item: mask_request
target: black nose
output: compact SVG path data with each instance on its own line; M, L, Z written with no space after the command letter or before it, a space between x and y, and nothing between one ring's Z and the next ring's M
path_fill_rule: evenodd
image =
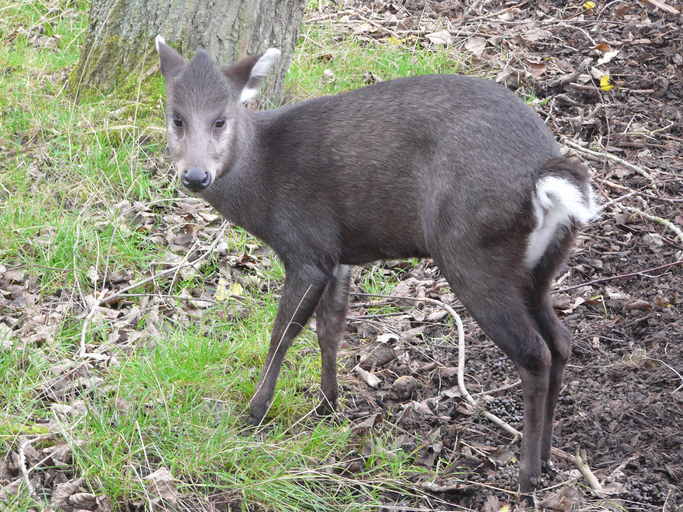
M210 176L207 171L197 168L189 168L182 173L182 182L185 187L194 192L201 191L210 185Z

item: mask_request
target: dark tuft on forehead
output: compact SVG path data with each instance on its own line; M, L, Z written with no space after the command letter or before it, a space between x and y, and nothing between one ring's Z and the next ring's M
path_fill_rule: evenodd
M180 75L175 78L173 85L173 99L176 104L197 110L209 109L213 110L235 100L237 92L231 90L225 77L219 68L206 51L200 49L186 66Z

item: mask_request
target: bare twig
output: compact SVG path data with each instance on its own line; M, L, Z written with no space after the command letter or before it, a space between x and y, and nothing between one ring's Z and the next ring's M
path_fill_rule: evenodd
M683 231L669 220L656 216L649 214L638 209L634 207L628 206L622 206L622 208L637 214L643 217L663 225L675 233L679 240L683 243Z
M683 264L683 260L677 260L679 261L671 262L666 264L629 273L597 279L578 284L558 289L557 292L564 292L583 287L619 279L640 276L644 276L654 271L661 270L678 265Z
M492 389L480 392L475 394L475 396L484 395L490 395L511 389L520 385L522 381L519 379L514 382Z
M663 201L671 203L679 203L683 202L683 199L662 196L649 193L643 190L634 190L626 186L615 183L607 179L601 178L597 178L597 181L611 188L622 191L631 191L627 196L634 194L653 199L659 201ZM601 205L601 209L606 207L615 202L621 201L625 196L622 196L603 205Z
M585 451L577 450L576 454L574 457L574 462L577 467L588 483L593 491L599 495L603 495L604 491L602 486L598 480L592 472L586 461L586 456Z
M674 7L671 6L660 0L645 0L645 1L658 8L672 14L677 15L681 12L680 11Z
M628 162L627 161L607 152L600 152L591 150L583 147L568 139L563 139L564 144L578 151L595 157L608 159L630 169L646 178L650 181L654 181L653 177L650 174L640 167Z
M398 33L391 29L371 19L366 17L358 12L355 12L354 15L358 17L362 20L385 32L389 34L397 39L401 39L401 37Z
M19 446L18 455L18 464L22 479L29 493L32 497L36 497L35 491L29 477L29 469L26 462L26 448L33 443L39 440L44 439L52 435L51 433L48 436L44 435L22 440Z

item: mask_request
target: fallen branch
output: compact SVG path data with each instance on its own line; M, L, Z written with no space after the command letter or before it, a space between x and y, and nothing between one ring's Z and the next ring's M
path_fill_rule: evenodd
M586 455L585 451L577 449L576 454L573 458L576 465L579 470L590 486L593 491L599 495L603 495L604 491L602 486L590 469L586 461Z
M19 446L18 455L18 464L22 479L22 480L28 491L31 497L36 497L35 489L30 481L29 474L30 470L27 466L25 452L27 447L33 443L51 436L53 434L49 434L45 435L42 435L27 439L22 440Z
M18 463L19 467L22 477L24 483L31 497L35 497L35 491L32 484L31 484L26 463L26 458L25 451L27 446L31 444L34 441L30 439L24 439L20 444L18 454Z
M676 15L681 14L679 10L671 6L660 0L644 0L648 3L660 9L672 14Z
M579 145L568 139L563 139L564 144L578 151L595 157L608 159L630 169L648 179L649 181L654 182L654 178L650 174L640 167L628 162L627 161L607 152L600 152L591 150Z
M638 209L634 207L628 206L622 206L622 208L637 214L643 217L663 225L675 233L679 240L683 243L683 231L669 220L656 216L649 214Z
M679 260L677 261L654 267L634 272L603 278L596 279L579 284L558 289L557 292L564 292L586 286L588 286L618 279L640 276L647 276L647 274L654 271L661 270L678 265L683 264L683 260Z

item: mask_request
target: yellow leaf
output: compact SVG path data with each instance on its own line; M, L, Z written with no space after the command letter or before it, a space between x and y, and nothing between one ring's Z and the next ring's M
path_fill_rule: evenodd
M499 512L510 512L510 507L507 503L506 505L503 505L499 510Z
M385 40L389 45L396 46L401 46L402 44L402 40L394 36L391 36L385 39Z
M586 10L590 10L595 8L596 7L596 3L592 1L586 1L583 5L583 6Z
M228 299L230 295L228 291L226 286L228 282L223 278L219 278L214 296L214 299L218 302L222 302Z
M607 74L600 76L600 89L604 91L609 91L614 88L614 85L611 83L610 76Z
M234 282L230 287L230 295L233 296L239 296L243 295L243 288L240 283Z

